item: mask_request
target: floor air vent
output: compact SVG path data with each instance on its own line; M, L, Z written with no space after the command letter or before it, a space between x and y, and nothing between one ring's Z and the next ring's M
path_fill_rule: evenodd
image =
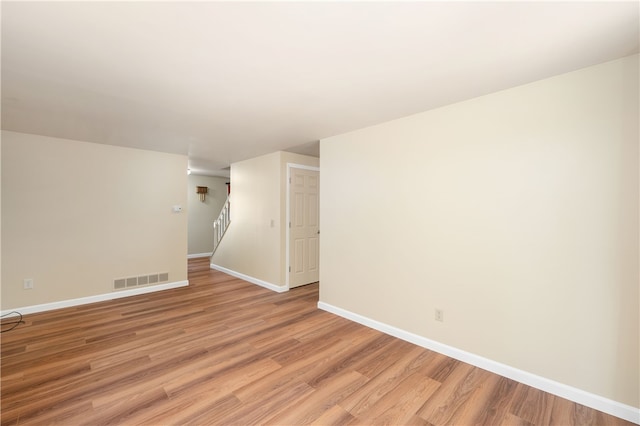
M152 274L133 277L122 278L114 279L113 284L113 289L118 290L135 287L166 282L169 280L169 274L165 272L163 273L156 273Z

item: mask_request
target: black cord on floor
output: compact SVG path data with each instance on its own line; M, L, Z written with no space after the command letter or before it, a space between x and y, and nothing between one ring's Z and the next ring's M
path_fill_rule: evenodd
M4 330L4 329L0 331L2 333L10 331L14 329L19 325L25 323L23 320L23 316L20 312L14 311L13 311L1 316L0 319L3 319L8 316L17 314L19 317L16 321L2 322L0 326L4 327L8 325L12 325L13 326L8 329Z

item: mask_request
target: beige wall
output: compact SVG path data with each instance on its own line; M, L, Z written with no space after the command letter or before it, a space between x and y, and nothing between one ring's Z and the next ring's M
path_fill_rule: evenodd
M231 164L231 223L220 245L211 260L214 264L277 286L286 286L285 236L286 202L286 162L309 165L318 165L318 158L282 152L276 152L271 154Z
M2 199L1 195L2 191L2 172L1 174L2 166L2 154L1 156L2 150L2 139L0 136L0 309L2 309L2 293L1 289L2 265L2 212Z
M207 253L211 253L213 246L213 223L217 218L227 198L227 187L226 182L229 182L229 178L220 177L202 176L192 174L188 176L188 187L187 191L188 201L188 255ZM204 186L208 187L208 193L205 197L205 202L200 201L200 197L196 192L196 186Z
M639 408L639 374L638 157L638 59L636 55L321 141L321 301L480 356ZM434 308L444 310L444 322L434 321Z
M230 210L231 222L221 243L211 259L213 264L280 286L279 255L279 216L280 212L279 195L280 154L276 152L271 154L231 164L231 199Z
M187 213L173 213L172 206L178 204L186 208L187 158L183 156L3 131L2 140L2 309L17 308L109 293L113 291L113 279L168 271L170 283L187 280ZM34 278L34 290L23 290L23 278Z

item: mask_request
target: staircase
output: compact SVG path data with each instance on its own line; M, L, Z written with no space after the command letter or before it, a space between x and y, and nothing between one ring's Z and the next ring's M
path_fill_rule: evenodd
M230 196L229 194L225 202L217 219L213 222L214 232L214 244L212 254L213 255L218 247L230 223Z

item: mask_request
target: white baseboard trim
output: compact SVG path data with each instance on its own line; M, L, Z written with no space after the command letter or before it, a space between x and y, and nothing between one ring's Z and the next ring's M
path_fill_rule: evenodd
M29 314L42 312L81 305L122 298L136 295L149 293L187 286L189 285L188 280L149 286L125 290L117 291L110 293L84 297L30 306L19 308L4 310L0 312L1 316L14 311L17 311L24 315Z
M320 301L318 304L318 308L417 345L494 373L561 397L640 425L640 409L615 401L536 375L435 341L346 310Z
M286 286L280 286L246 275L226 268L212 263L211 262L210 267L211 268L227 274L254 284L264 287L268 289L276 292L281 293L285 292L289 290Z
M187 256L187 259L201 258L206 257L210 257L212 256L212 252L207 252L205 253L188 254Z

